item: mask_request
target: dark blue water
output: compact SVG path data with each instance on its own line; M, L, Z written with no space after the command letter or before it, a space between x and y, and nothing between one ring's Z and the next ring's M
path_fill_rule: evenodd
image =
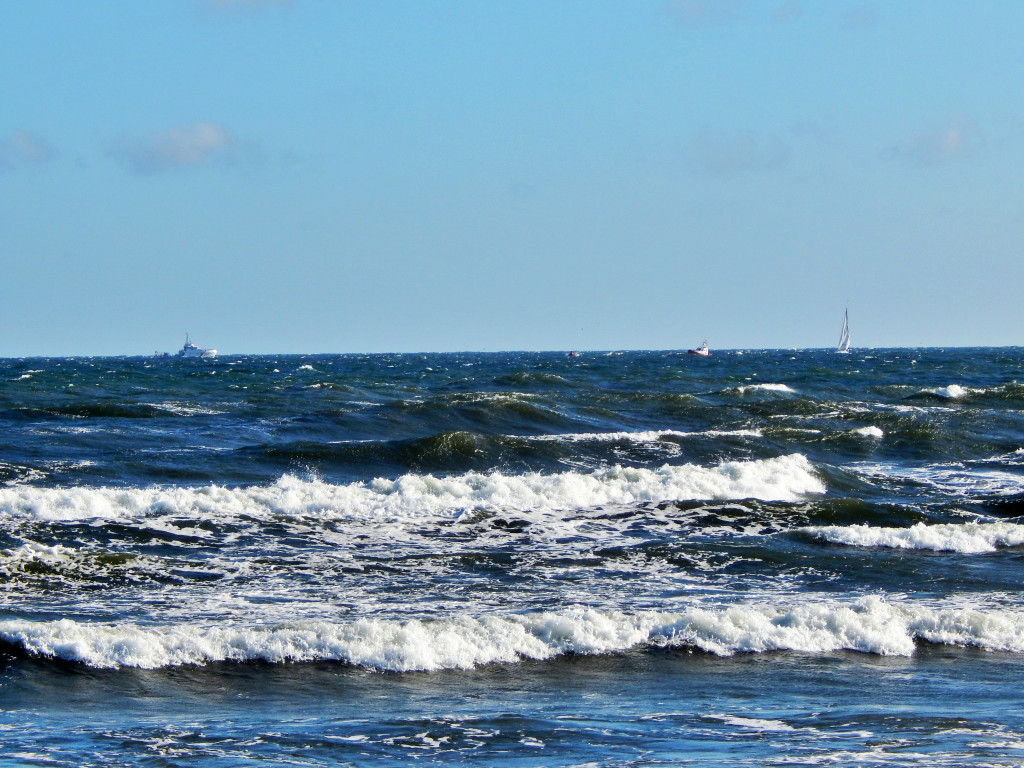
M0 761L13 765L344 765L420 763L511 765L1019 765L1024 759L1021 676L1024 653L1024 418L1024 349L899 349L856 351L721 351L706 359L675 352L249 357L205 359L31 359L0 361Z

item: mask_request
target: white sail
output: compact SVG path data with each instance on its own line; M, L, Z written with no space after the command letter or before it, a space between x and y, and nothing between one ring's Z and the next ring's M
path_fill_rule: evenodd
M837 349L838 352L849 352L850 338L848 322L848 309L844 314L844 319Z

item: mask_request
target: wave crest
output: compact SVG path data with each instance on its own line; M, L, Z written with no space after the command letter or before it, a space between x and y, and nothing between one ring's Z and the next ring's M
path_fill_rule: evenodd
M273 663L333 660L373 669L400 672L472 668L487 664L549 659L567 654L606 654L642 647L690 647L720 656L785 650L814 653L849 650L882 655L912 656L916 641L1024 653L1024 613L1019 611L941 608L865 598L852 603L828 602L790 607L740 605L714 608L694 608L681 613L643 612L632 615L580 607L518 616L456 617L433 621L361 619L349 623L299 622L267 628L174 626L157 628L97 625L72 621L34 622L19 620L0 622L0 639L29 655L77 662L100 668L129 667L152 668L231 661L263 661Z
M1000 522L996 523L972 523L962 524L943 524L929 525L918 523L908 528L874 527L866 525L808 527L801 530L813 537L834 543L854 546L955 552L965 554L993 552L999 547L1014 547L1024 545L1024 525Z
M826 492L809 461L799 453L769 459L725 462L715 466L667 465L657 469L617 466L590 472L508 474L472 472L449 476L410 473L395 479L383 479L340 485L286 475L272 485L232 489L223 487L122 489L112 488L69 488L47 489L20 487L0 489L0 514L44 520L109 519L134 518L157 514L183 514L224 518L283 515L322 518L411 518L429 515L453 515L480 508L527 509L579 509L615 503L628 504L674 500L723 500L753 498L768 501L796 501L808 495Z

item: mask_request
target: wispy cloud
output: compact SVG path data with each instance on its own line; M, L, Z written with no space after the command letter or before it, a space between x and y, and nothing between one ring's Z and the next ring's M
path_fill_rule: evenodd
M790 148L787 143L774 136L762 137L751 134L730 134L719 132L704 131L694 138L694 153L697 169L705 173L717 175L726 175L773 169L785 163L790 154Z
M742 4L741 0L668 0L665 4L665 10L672 19L682 27L693 28L704 26L711 26L729 23L738 19Z
M0 140L0 171L9 170L20 167L42 164L56 156L55 150L44 140L38 136L25 131L15 131Z
M938 129L914 132L911 136L893 148L894 155L914 164L925 166L940 166L974 154L985 142L980 130L961 115L957 115Z
M216 123L198 122L191 125L172 128L141 139L120 139L110 153L135 172L141 174L149 174L181 168L217 162L226 163L231 161L239 143L225 127Z

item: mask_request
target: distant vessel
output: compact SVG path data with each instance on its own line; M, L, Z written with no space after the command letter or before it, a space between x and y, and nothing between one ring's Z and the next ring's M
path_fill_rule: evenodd
M177 353L176 357L193 358L212 358L217 356L217 349L203 349L192 343L187 332L185 343L181 350Z
M848 309L844 314L844 319L840 337L836 352L845 353L849 352L850 340L850 336L848 324Z
M709 356L710 353L707 341L705 340L698 348L694 349L689 349L687 353L691 354L705 356Z

